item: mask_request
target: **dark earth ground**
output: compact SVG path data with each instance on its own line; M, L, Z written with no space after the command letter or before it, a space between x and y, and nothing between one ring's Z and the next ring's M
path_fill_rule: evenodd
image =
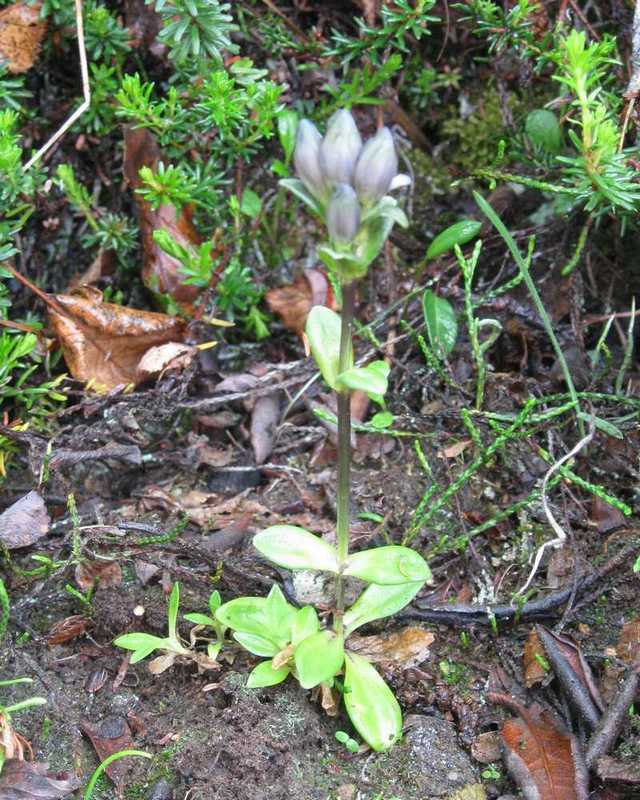
M351 730L347 719L326 717L318 704L292 685L251 693L242 688L253 661L233 648L223 652L220 670L198 674L195 665L179 663L159 676L150 675L144 663L123 668L123 652L112 645L113 638L131 629L165 635L167 589L178 579L182 587L181 612L205 611L210 590L218 587L224 600L240 594L263 594L277 580L292 600L301 587L260 560L251 546L251 535L265 525L284 520L330 536L334 522L334 454L328 431L309 410L322 393L317 381L300 400L295 395L313 373L298 341L276 323L266 344L230 343L200 354L192 368L126 395L89 397L80 384L71 384L69 407L58 415L53 454L66 452L41 491L52 519L49 534L30 549L11 553L15 567L32 568L32 552L68 562L75 533L82 561L115 560L123 573L112 587L105 578L97 585L91 613L65 591L77 564L69 562L46 580L25 579L2 564L12 606L8 635L0 645L0 679L27 675L35 684L1 691L8 703L33 693L47 698L47 705L15 716L16 729L32 742L35 759L87 779L100 761L81 727L90 723L106 741L129 734L136 747L154 753L154 761L122 760L116 774L123 797L159 800L278 800L421 800L449 796L470 783L485 787L465 798L510 796L518 792L494 749L480 747L510 713L487 701L487 691L497 688L552 707L583 740L586 726L568 706L566 693L549 674L526 692L522 650L534 623L525 613L517 624L501 624L497 631L463 611L471 604L507 603L526 580L535 548L554 536L539 499L456 548L454 541L531 492L549 469L536 450L541 445L559 457L580 439L571 413L540 423L528 436L510 442L463 484L419 532L413 544L428 557L435 576L413 608L442 604L429 619L392 619L364 631L371 634L416 624L434 633L434 643L418 663L382 667L400 700L407 722L405 741L388 755L350 754L333 738L337 729ZM456 218L478 214L466 190L442 191L452 178L439 161L456 164L449 151L426 156L416 148L409 153L420 189L412 199L413 229L392 238L400 263L387 255L362 288L358 315L363 322L382 319L375 331L392 366L389 405L403 438L359 433L355 457L352 535L357 546L401 540L424 491L436 481L435 502L479 453L463 427L459 409L472 407L475 384L469 343L462 325L447 384L426 366L417 345L398 323L406 294L414 286L411 270L433 235ZM639 431L637 419L640 377L637 357L628 370L630 405L591 397L594 413L621 427L622 440L599 430L577 457L573 472L630 505L634 513L626 518L575 484L562 483L550 491L550 505L569 537L563 550L548 553L534 582L536 600L566 588L572 596L543 620L575 638L608 702L614 695L624 671L615 651L623 625L639 617L639 575L631 571L640 546ZM563 279L558 272L572 251L580 225L562 218L534 227L530 216L547 202L539 192L499 188L490 197L524 250L527 235L538 234L534 275L580 390L612 393L613 376L595 377L583 358L602 328L584 324L587 316L604 314L604 306L625 311L640 288L637 232L620 242L605 225L590 238L583 271ZM491 352L485 411L517 414L528 396L542 397L565 391L550 346L529 299L521 287L478 310L501 321L503 333ZM626 717L613 754L627 780L603 780L593 773L591 797L620 800L639 796L640 727L637 713ZM44 247L31 228L25 235L24 269L50 291L62 291L87 256L76 248L72 234L64 260L44 266ZM0 493L3 509L36 487L48 438L25 434ZM256 467L250 443L250 411L257 396L274 398L279 412L275 445L267 464ZM484 247L477 289L479 295L513 275L513 265L496 236L483 229ZM121 174L112 141L76 155L72 137L63 144L81 179L95 175L94 157L106 174ZM463 300L457 264L447 257L423 273L421 285L434 283L460 314ZM220 379L253 370L262 376L259 392L227 390L215 394ZM86 631L57 645L47 643L53 627L77 614L87 619ZM36 222L58 213L77 234L77 223L61 201L39 211ZM269 287L289 282L304 260L262 277ZM184 512L190 522L173 541L139 544L140 537L167 534L179 524ZM466 89L474 104L486 89L486 73L478 72ZM579 580L621 556L618 564L583 591ZM412 300L402 318L411 325L423 324L418 300ZM426 475L412 443L418 435L434 474ZM125 456L92 458L100 447L130 447ZM486 418L477 420L484 448L496 437ZM105 800L119 795L106 778L93 796ZM62 85L75 86L75 65L61 65ZM37 301L21 292L15 312L30 311ZM139 283L134 284L133 305L151 302ZM79 519L75 524L66 508L69 492L75 495ZM133 208L116 181L117 203ZM369 340L359 337L358 353L372 352ZM72 464L68 452L86 455L86 462ZM614 367L622 362L620 345L611 353ZM382 523L357 515L377 513ZM457 110L457 94L445 99ZM299 236L316 236L300 225Z

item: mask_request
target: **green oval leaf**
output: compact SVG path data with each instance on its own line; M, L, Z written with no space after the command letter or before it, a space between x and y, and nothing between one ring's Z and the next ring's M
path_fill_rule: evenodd
M324 306L313 306L308 316L305 329L306 336L313 356L325 381L332 389L336 389L336 380L338 375L341 327L341 319L339 315ZM353 360L351 355L349 363Z
M271 660L259 663L251 672L247 681L247 688L258 688L276 685L284 681L290 672L289 666L284 666L278 669L274 669Z
M558 154L563 146L561 129L556 115L551 111L547 109L537 109L530 112L526 118L525 127L525 132L533 144L552 154Z
M316 610L311 606L305 606L297 611L292 627L292 633L291 642L295 648L306 638L318 632L319 628L319 623Z
M276 525L256 534L253 539L254 546L267 558L274 563L289 569L311 569L328 571L334 573L338 573L338 563L336 549L320 538L301 528L290 525Z
M455 314L451 305L446 299L438 297L432 290L426 290L423 296L423 311L429 339L431 346L438 355L447 355L453 350L457 338L458 328Z
M255 655L266 657L271 657L276 655L281 649L278 645L265 637L260 636L256 634L252 634L241 632L235 632L232 637L247 650Z
M240 597L223 604L216 611L216 619L233 630L259 634L264 632L266 614L265 610L266 598L258 597Z
M456 244L461 246L467 243L477 236L483 224L475 220L469 219L463 220L450 226L436 236L427 250L426 255L427 259L437 258L444 253L453 249Z
M282 643L282 647L289 643L291 638L291 628L297 612L295 607L288 603L281 590L277 584L274 584L271 589L266 599L265 605L267 634L276 641Z
M399 704L391 690L373 666L364 658L355 654L347 654L345 660L344 701L347 712L354 726L360 735L374 751L388 750L400 737L402 730L402 716Z
M394 585L420 581L427 581L431 579L431 572L424 558L417 552L411 548L395 545L391 545L353 553L349 556L344 574L353 576L369 582L384 585Z
M304 639L296 649L294 657L297 675L299 682L303 688L310 689L324 682L330 681L341 669L344 661L344 643L342 637L338 637L331 631L325 630L312 635Z
M360 390L371 396L382 397L386 393L388 386L388 376L390 369L389 365L383 361L375 361L365 367L354 367L339 374L336 380L338 388L346 388L352 390Z
M389 585L385 586L374 584L369 585L349 610L344 615L345 635L347 636L359 627L374 620L390 616L405 607L422 588L424 581L419 581L397 585Z
M130 663L134 664L142 660L152 653L155 649L160 649L166 646L167 640L163 638L140 632L135 632L122 635L114 640L115 645L124 649L134 651L134 655L130 658Z

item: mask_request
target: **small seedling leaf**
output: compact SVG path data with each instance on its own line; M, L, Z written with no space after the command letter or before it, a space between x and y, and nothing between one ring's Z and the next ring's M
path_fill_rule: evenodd
M338 569L337 553L334 548L320 538L301 528L289 525L275 525L253 536L253 543L257 550L272 562L288 569L308 569L321 570L337 573Z
M453 349L457 340L458 327L454 311L451 305L446 299L438 297L432 290L426 290L423 296L423 307L428 336L432 347L436 353L448 355Z
M296 649L294 658L299 682L303 688L308 689L315 687L321 683L330 681L341 670L344 660L344 642L342 638L337 636L331 631L324 630L304 639Z
M530 112L526 118L525 127L525 132L533 144L551 154L556 155L561 151L563 145L561 129L556 115L551 111L547 109L537 109Z
M247 650L256 655L266 657L274 657L280 650L279 646L268 639L255 634L251 634L242 632L235 632L232 637Z
M170 595L168 605L168 630L170 639L176 639L176 627L180 596L180 590L179 583L175 581Z
M399 704L391 690L376 670L366 659L354 654L347 654L345 661L344 698L345 707L354 726L360 735L374 751L388 750L400 737L402 730L402 716Z
M422 588L424 580L404 584L383 586L375 584L368 586L351 608L345 613L344 622L347 636L359 627L371 621L389 616L396 613L408 604Z
M211 593L208 604L212 615L215 615L215 613L221 604L221 597L219 592L220 591L216 590Z
M134 664L142 660L155 650L164 648L167 643L167 639L162 638L145 633L135 632L134 633L124 634L113 641L115 645L124 649L134 651L130 663Z
M266 620L266 598L260 597L239 597L224 604L217 609L215 617L219 622L235 631L246 633L264 634Z
M443 231L433 240L426 253L426 259L433 259L453 249L455 245L462 246L470 241L478 235L483 224L475 220L470 219L461 221L452 225Z
M372 417L369 423L371 427L382 430L390 427L394 421L394 417L392 413L388 411L380 411Z
M262 662L256 666L250 674L247 683L247 688L261 688L276 685L284 681L290 673L290 669L287 665L274 670L271 660Z
M386 393L388 386L389 365L382 361L376 361L363 368L354 367L342 373L337 376L337 382L338 388L344 388L363 391L369 395L382 396Z
M256 219L261 212L262 204L260 197L252 190L246 187L242 195L240 207L241 212L252 219Z
M395 545L391 545L353 553L349 556L344 573L372 583L384 585L393 585L404 584L419 581L427 581L431 579L431 572L424 558L417 552L411 548Z
M299 116L294 110L285 109L278 114L277 119L277 126L279 139L284 151L287 162L292 158L295 146L297 129L299 124Z
M297 611L295 607L288 603L284 595L278 585L274 584L267 597L265 606L266 614L267 633L272 632L277 633L277 640L284 642L283 647L291 640L291 628Z
M316 610L311 606L305 606L297 611L292 627L292 643L295 648L304 640L308 637L318 632L319 628L319 623Z
M310 311L306 323L305 332L311 351L325 381L332 389L336 389L336 383L339 367L339 361L341 322L340 316L324 306L313 306Z

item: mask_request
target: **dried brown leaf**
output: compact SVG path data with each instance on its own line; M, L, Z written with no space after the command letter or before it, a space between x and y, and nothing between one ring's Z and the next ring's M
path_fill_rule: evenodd
M142 275L144 285L155 292L170 295L177 303L189 308L201 291L197 286L185 284L186 277L179 272L180 262L163 251L153 239L153 232L158 229L164 229L169 232L173 239L186 248L199 245L202 241L192 223L193 208L186 206L179 213L173 205L163 205L154 211L150 205L141 195L134 191L134 198L138 208L144 255ZM139 171L144 165L155 171L161 158L161 153L155 136L148 130L141 128L135 129L129 128L125 133L124 173L133 191L141 187Z
M24 2L17 2L5 8L0 11L0 62L5 61L9 72L14 73L20 73L28 71L33 65L39 54L41 43L47 29L47 22L40 18L41 3L28 4Z
M464 452L472 443L471 439L466 439L460 441L441 450L437 454L438 458L451 459L456 458Z
M361 655L374 663L385 664L389 666L398 665L404 669L418 665L427 659L429 655L429 649L435 638L433 634L418 627L407 627L395 632L364 637L354 635L349 638L349 649Z
M177 342L169 342L151 348L143 355L138 365L138 376L141 381L157 376L169 369L180 370L187 368L192 362L198 351L196 347Z
M168 652L151 660L148 664L148 669L153 675L157 675L161 674L172 666L176 660L177 654L174 652Z
M94 725L90 722L85 720L80 723L80 728L82 732L91 742L100 762L104 761L107 757L117 752L134 748L131 731L125 719L121 717L112 716L105 719L98 725ZM113 782L119 792L126 786L127 776L133 759L126 757L113 762L104 770Z
M4 763L0 776L0 797L5 800L59 800L70 795L78 789L81 784L76 777L65 771L53 772L48 771L48 764L9 759Z
M256 464L263 464L271 454L274 444L277 425L280 417L280 394L277 392L272 394L257 398L254 405L251 420L251 427L250 436Z
M300 336L303 335L309 310L315 305L322 305L335 309L335 300L331 286L325 274L321 270L310 269L295 278L292 284L269 290L266 295L265 299L271 311L280 316L285 327Z
M618 509L598 497L593 497L590 518L592 522L596 524L599 533L605 535L627 524L624 514Z
M89 591L98 581L102 587L112 587L119 586L122 582L122 571L118 562L114 561L83 561L76 567L75 574L75 579L78 586L85 592Z
M51 646L65 643L84 634L89 624L89 620L81 615L73 615L66 618L53 626L47 637L47 644Z
M47 534L50 524L50 518L42 498L36 491L32 491L14 503L0 515L0 542L10 550L29 546Z
M616 649L617 656L626 663L631 664L640 660L640 617L637 617L624 624L619 639Z
M501 732L505 762L510 773L521 789L526 800L586 800L587 794L583 769L576 759L578 746L573 737L559 728L550 713L535 707L526 708L505 695L490 692L489 699L511 707L520 717L505 721Z
M61 345L67 366L75 379L82 381L93 381L95 387L109 390L121 385L135 384L139 381L138 366L143 356L150 348L172 341L179 341L184 337L185 324L182 320L163 314L139 310L102 302L102 294L97 290L85 287L77 293L72 295L55 295L56 308L50 307L49 312L52 325Z
M524 679L526 688L530 688L536 684L542 683L547 674L537 657L543 657L546 661L545 651L534 628L532 629L524 646L523 657Z

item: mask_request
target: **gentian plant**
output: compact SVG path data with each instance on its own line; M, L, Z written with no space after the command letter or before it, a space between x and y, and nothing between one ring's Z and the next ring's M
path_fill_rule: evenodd
M299 125L294 156L298 179L285 179L280 183L298 196L327 227L329 240L317 252L341 286L342 315L320 305L311 309L305 331L312 353L327 384L338 394L338 488L336 546L301 528L281 523L260 532L253 539L254 546L271 562L292 570L320 570L334 575L335 595L331 628L323 628L314 607L294 608L275 584L267 597L240 597L222 605L216 612L217 620L233 631L234 638L247 650L265 658L251 673L247 686L260 687L278 684L291 675L306 689L319 687L327 703L334 688L342 691L345 707L357 731L374 750L385 750L400 738L402 727L401 711L395 696L374 667L362 656L349 652L347 637L363 624L392 615L409 603L431 576L427 562L412 548L390 545L349 554L350 441L351 437L350 398L352 390L360 389L381 405L387 388L388 364L378 360L362 368L354 365L351 333L356 286L382 249L394 223L407 224L405 215L388 191L409 183L409 177L397 174L398 161L391 132L384 127L364 145L351 113L341 109L330 119L324 139L310 121L304 119ZM345 610L345 580L354 577L369 584L351 607Z

